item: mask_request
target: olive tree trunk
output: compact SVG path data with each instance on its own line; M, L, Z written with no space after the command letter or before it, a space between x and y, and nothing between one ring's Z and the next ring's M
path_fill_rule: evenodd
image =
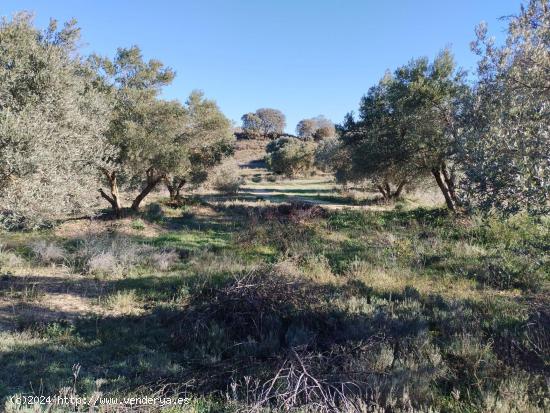
M452 211L456 211L456 205L448 185L442 176L442 168L432 168L431 172L435 179L437 184L441 191L445 199L446 204L448 209ZM453 187L453 193L454 191L454 185Z
M392 191L391 185L387 182L385 182L376 186L378 190L382 195L384 200L387 201L395 200L400 198L402 194L404 188L408 181L404 180L400 181L396 189Z
M181 190L185 185L187 180L171 181L169 179L165 179L165 183L170 195L170 200L173 201L180 199L181 195Z
M99 188L100 195L109 202L113 210L114 214L118 217L120 217L122 208L121 204L120 199L119 189L118 189L116 172L110 172L104 168L102 171L106 178L109 184L109 190L110 194L108 194L102 189L104 188Z
M146 196L152 191L163 178L162 176L160 177L152 178L148 179L147 183L145 186L133 201L131 207L132 211L138 211L141 203Z

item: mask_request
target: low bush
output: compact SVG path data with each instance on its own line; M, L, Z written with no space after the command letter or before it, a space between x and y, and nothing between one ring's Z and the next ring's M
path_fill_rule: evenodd
M151 252L152 248L144 244L139 244L124 236L118 234L101 236L93 235L87 236L79 240L77 244L77 250L74 255L75 257L75 266L78 271L86 272L90 274L99 275L108 275L119 276L127 273L137 266L146 263Z
M169 250L167 251L162 251L153 253L150 257L149 263L156 269L160 271L166 271L172 268L180 259L180 257L178 253L174 251Z
M35 258L41 263L46 264L63 263L66 257L66 251L61 247L53 242L49 242L44 240L40 240L31 244L31 249Z
M526 290L537 291L543 284L546 279L550 277L550 266L547 262L546 266L539 261L527 255L513 255L503 250L498 256L485 258L481 260L482 264L473 274L478 281L484 284L500 289L520 288Z
M0 244L0 269L7 268L16 268L22 266L25 260L11 250L6 248Z
M288 137L283 137L269 143L266 148L267 155L266 160L267 167L276 174L285 175L289 177L308 174L312 172L314 167L316 144L310 141L304 141L296 138Z
M245 181L240 174L240 169L236 161L232 160L228 160L215 168L210 177L210 186L217 191L224 194L234 194L238 192Z

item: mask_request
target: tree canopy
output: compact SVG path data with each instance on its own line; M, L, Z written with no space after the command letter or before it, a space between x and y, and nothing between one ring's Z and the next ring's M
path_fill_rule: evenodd
M546 0L532 0L518 15L510 18L505 45L498 47L487 35L487 26L483 24L477 28L477 39L471 46L480 57L478 65L478 80L465 123L460 156L464 174L461 185L470 206L488 212L497 211L509 214L524 210L534 214L544 214L550 212L550 6Z
M351 179L372 179L385 197L394 197L399 195L404 186L421 176L432 175L444 196L449 209L455 210L459 201L455 189L456 185L453 173L453 158L457 150L457 119L462 111L463 101L469 90L464 80L464 73L456 69L453 57L449 50L444 50L430 63L427 58L416 59L390 73L386 74L378 84L370 89L367 95L362 98L357 121L350 114L340 128L343 146L349 153L351 164L346 175ZM396 192L392 194L387 192L393 182L396 186Z
M177 139L177 143L185 152L185 156L180 161L180 167L166 174L165 181L172 199L178 198L182 189L188 184L197 185L204 182L207 178L209 171L226 157L232 154L234 149L234 138L231 128L231 123L220 110L215 101L206 99L201 91L194 91L190 95L184 107L183 131Z
M314 118L304 119L299 122L296 127L296 132L299 137L306 139L313 139L317 141L327 138L334 137L336 133L335 127L333 123L322 115Z
M249 135L266 138L271 137L277 137L283 133L286 125L286 117L282 112L276 109L268 108L261 108L252 113L248 113L242 116L242 127L244 132Z
M169 84L176 74L157 60L144 61L140 49L136 46L129 48L119 48L113 60L93 56L91 60L95 63L104 85L112 97L115 103L106 137L111 144L118 149L117 157L110 160L110 167L103 167L102 171L109 188L109 193L100 188L100 193L111 205L114 211L119 214L122 207L119 192L120 183L140 190L132 204L132 209L138 209L141 202L168 173L179 170L186 151L178 145L176 139L183 131L184 110L180 103L163 101L158 98L162 86Z
M57 21L51 21L47 30L41 31L34 28L30 14L18 14L11 20L3 19L0 24L0 204L3 224L9 227L18 226L35 227L67 215L88 212L95 204L97 198L90 189L97 185L97 167L105 164L105 160L117 154L104 137L111 108L109 100L98 88L92 68L80 59L78 52L79 29L74 21L68 22L58 31Z

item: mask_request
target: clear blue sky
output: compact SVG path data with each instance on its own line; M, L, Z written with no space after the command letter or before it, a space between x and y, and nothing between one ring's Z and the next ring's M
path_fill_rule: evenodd
M63 21L75 16L82 29L85 52L95 52L112 57L117 47L139 44L146 58L157 58L177 71L176 81L164 92L164 97L184 100L192 89L203 89L208 97L215 99L228 117L240 123L240 115L261 107L272 107L282 110L287 115L287 130L292 133L299 119L323 114L338 124L346 113L356 109L361 96L389 69L405 63L413 57L426 56L432 57L445 46L451 46L461 67L474 70L476 58L469 49L476 24L483 20L489 22L489 29L498 39L502 38L505 25L498 17L517 13L521 0L340 0L195 0L191 1L69 0L1 0L0 15L9 16L20 10L34 11L37 26L46 27L50 17Z

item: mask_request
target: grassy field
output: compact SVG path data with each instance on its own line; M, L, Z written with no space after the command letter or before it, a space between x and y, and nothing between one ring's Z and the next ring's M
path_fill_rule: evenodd
M143 213L118 220L102 219L69 221L53 229L38 232L1 234L0 267L0 407L9 412L36 411L75 411L64 405L27 409L11 399L13 395L103 397L145 396L186 397L186 404L162 410L173 412L287 411L499 411L549 411L550 337L549 280L550 221L518 216L508 221L453 217L427 198L412 198L395 206L377 204L373 193L360 198L337 191L328 177L272 182L260 167L243 169L248 182L238 196L230 198L204 193L179 206L170 205L160 196L145 207ZM95 411L157 411L161 407L100 405Z

